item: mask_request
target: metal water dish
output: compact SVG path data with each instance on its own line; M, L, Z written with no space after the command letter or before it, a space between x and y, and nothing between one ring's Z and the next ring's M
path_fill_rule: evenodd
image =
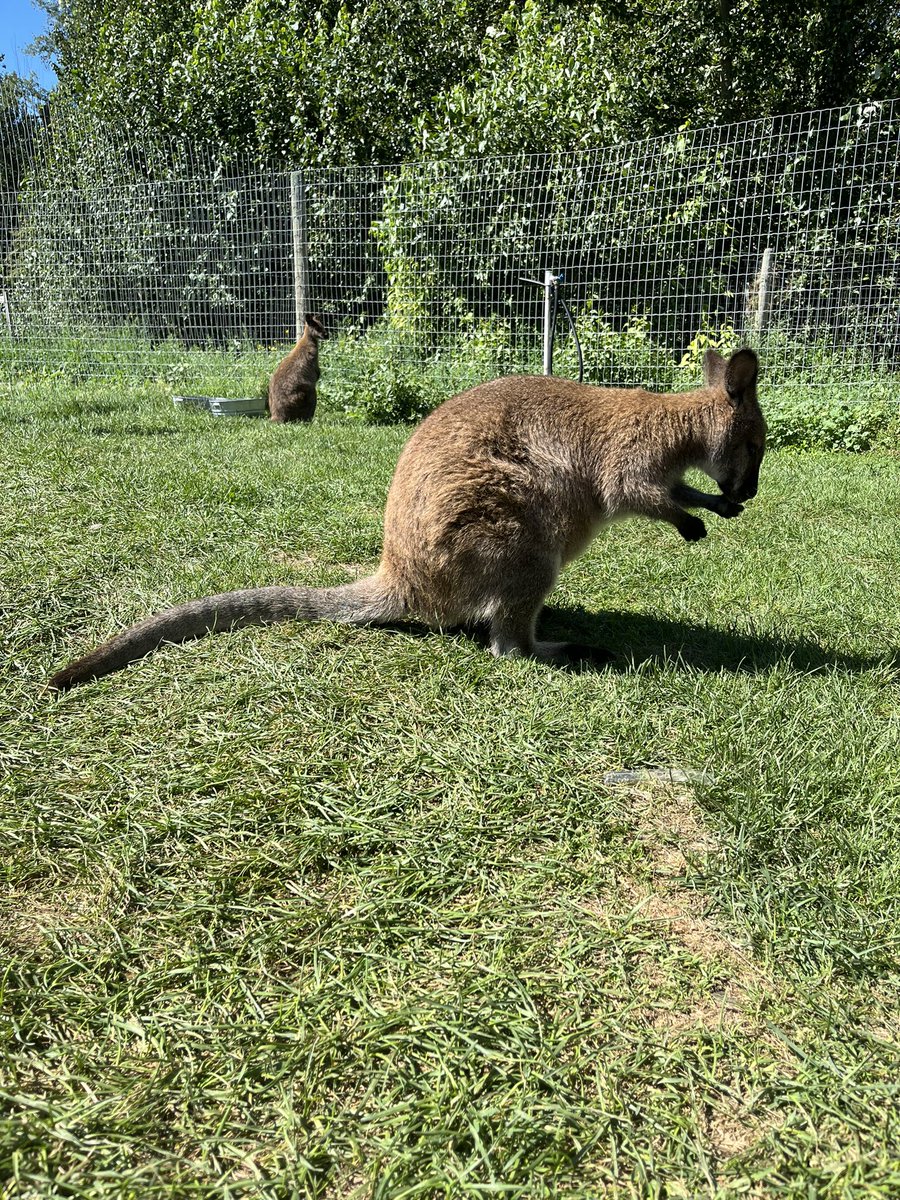
M173 396L173 404L177 407L185 409L190 408L209 411L213 416L264 416L266 412L266 399L259 397L244 397L238 398L191 396Z
M173 395L173 405L179 409L195 409L209 411L210 397L204 396L193 396Z

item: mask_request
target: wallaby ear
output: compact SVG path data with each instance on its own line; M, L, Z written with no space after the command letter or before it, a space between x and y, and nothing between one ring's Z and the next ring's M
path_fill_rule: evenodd
M703 376L705 386L710 387L723 385L726 363L722 356L715 349L708 349L704 355L702 366Z
M731 355L725 367L724 376L724 384L730 400L736 408L744 399L748 391L754 388L757 381L759 367L758 358L755 352L749 348L742 348Z

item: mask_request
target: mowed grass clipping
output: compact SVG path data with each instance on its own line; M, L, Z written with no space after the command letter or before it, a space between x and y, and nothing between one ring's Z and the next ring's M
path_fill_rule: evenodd
M174 648L58 699L41 690L51 671L154 609L213 591L278 582L334 584L371 571L379 556L383 499L406 430L334 423L297 427L176 412L159 390L64 389L24 389L0 405L2 664L0 763L0 1194L6 1197L769 1197L896 1197L900 1192L900 667L900 460L895 456L769 455L759 496L738 521L708 520L710 537L689 547L670 528L635 521L613 527L560 580L545 625L616 650L613 668L579 675L524 661L495 661L467 638L312 625L249 629ZM652 765L705 772L697 785L604 784L606 771Z

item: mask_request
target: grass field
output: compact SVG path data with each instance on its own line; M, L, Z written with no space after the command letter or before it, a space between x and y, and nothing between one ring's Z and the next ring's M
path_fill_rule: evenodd
M175 412L160 390L32 387L0 402L2 677L0 700L0 1195L7 1197L359 1197L895 1197L900 1195L900 517L898 456L774 453L764 463L761 494L739 521L709 522L710 537L689 547L668 528L635 521L615 527L562 577L545 625L615 649L612 669L576 675L525 661L495 661L465 638L303 625L247 630L165 650L124 672L56 699L41 690L49 671L156 607L208 592L273 582L337 583L369 571L378 558L382 501L405 430L323 420L309 429ZM706 772L697 785L604 784L606 771L652 764Z

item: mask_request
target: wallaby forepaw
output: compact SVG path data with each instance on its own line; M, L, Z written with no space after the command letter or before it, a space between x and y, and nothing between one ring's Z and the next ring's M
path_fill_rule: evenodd
M695 542L700 540L707 535L707 529L702 519L689 515L685 515L678 527L681 535L687 542Z
M744 506L738 503L731 501L724 497L717 497L717 504L715 511L717 515L725 519L733 518L742 514L744 510Z

